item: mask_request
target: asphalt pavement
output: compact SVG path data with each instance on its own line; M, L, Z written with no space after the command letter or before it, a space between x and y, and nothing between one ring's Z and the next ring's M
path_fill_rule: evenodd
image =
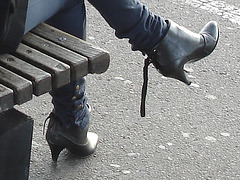
M52 109L51 98L48 94L39 97L17 108L33 117L35 121L30 170L30 180L98 180L106 179L113 180L153 180L157 179L176 180L188 179L193 180L240 180L240 174L240 83L240 56L239 52L240 32L240 8L238 0L221 1L209 0L145 0L141 2L146 4L151 11L167 19L171 19L195 32L200 31L207 21L214 20L220 24L220 39L215 51L208 57L203 60L187 66L191 72L190 77L193 83L190 87L176 80L162 77L153 67L149 67L149 77L148 92L146 104L146 117L141 118L139 111L142 81L142 70L144 58L140 52L132 52L128 40L120 40L115 37L114 32L94 8L87 2L87 18L88 41L93 44L109 51L111 58L111 63L107 72L101 75L87 75L87 94L89 98L88 102L92 107L91 126L90 131L96 132L101 138L96 152L87 159L80 159L65 151L61 153L57 164L52 162L50 152L43 133L43 122Z

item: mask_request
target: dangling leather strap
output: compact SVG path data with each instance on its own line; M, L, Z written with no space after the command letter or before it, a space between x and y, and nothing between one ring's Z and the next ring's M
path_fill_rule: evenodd
M141 101L141 105L140 109L141 117L145 117L145 104L147 91L148 77L148 67L152 62L150 58L148 56L145 60L143 70L143 81L142 90Z

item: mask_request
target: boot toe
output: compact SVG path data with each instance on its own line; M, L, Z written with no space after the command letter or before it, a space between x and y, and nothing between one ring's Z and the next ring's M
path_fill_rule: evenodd
M218 42L219 36L219 27L217 23L218 22L213 21L209 21L211 22L208 22L200 32L201 35L203 36L205 44L204 48L205 56L209 55L215 48Z
M219 27L217 23L218 22L212 21L211 21L207 23L200 32L200 34L207 34L211 36L215 41L217 41L219 37Z
M81 144L79 145L75 144L70 147L67 147L68 150L72 153L80 157L85 158L89 156L94 153L97 147L98 142L99 138L97 134L96 133L88 132L87 135L87 143L85 144Z

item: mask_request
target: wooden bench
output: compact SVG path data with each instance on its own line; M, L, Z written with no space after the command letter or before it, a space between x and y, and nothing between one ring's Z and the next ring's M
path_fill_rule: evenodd
M0 138L0 179L14 179L23 180L28 179L33 124L33 120L28 116L14 109L14 105L20 105L32 99L33 95L39 96L69 83L70 81L74 81L90 73L95 73L99 74L104 72L109 68L110 57L108 53L102 49L95 47L88 43L82 40L57 29L49 25L42 23L24 36L22 42L14 54L6 54L0 55Z

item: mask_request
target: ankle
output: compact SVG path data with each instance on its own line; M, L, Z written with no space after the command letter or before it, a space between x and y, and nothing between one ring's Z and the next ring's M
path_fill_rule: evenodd
M170 27L171 23L169 20L165 20L162 28L162 34L156 44L153 45L150 49L150 50L143 51L141 52L145 55L146 54L151 57L152 57L159 45L162 40L164 39L168 32Z

